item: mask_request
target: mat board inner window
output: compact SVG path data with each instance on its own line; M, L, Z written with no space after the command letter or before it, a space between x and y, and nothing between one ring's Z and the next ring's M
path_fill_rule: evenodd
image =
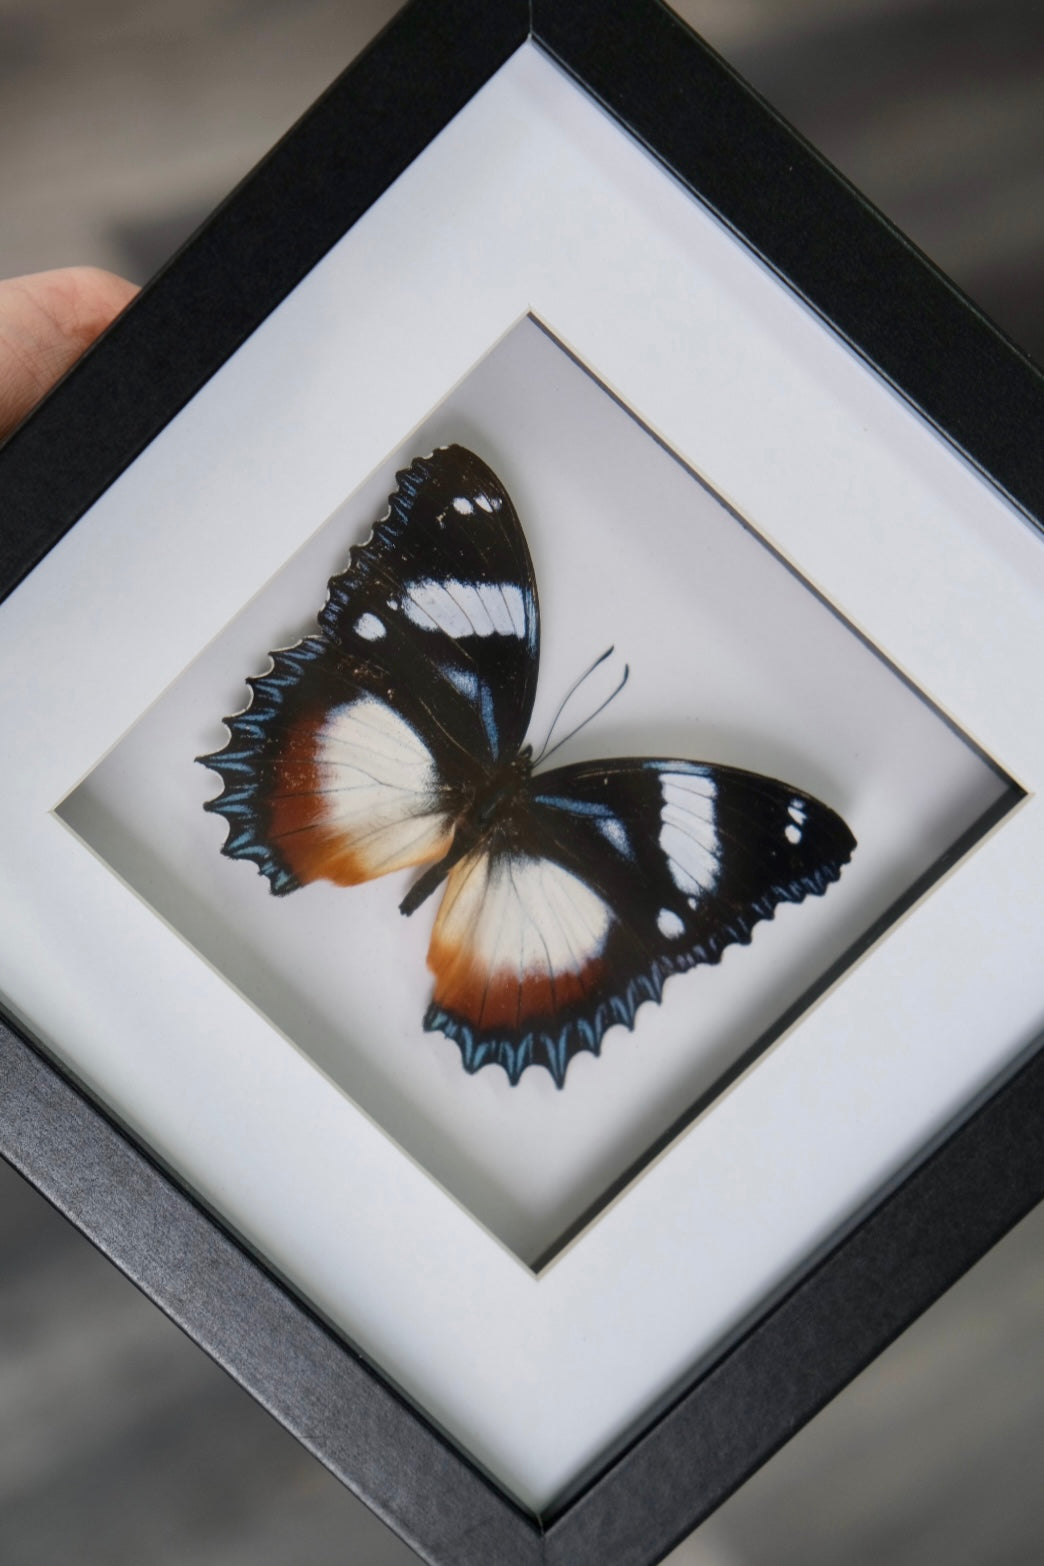
M911 687L542 327L528 317L511 330L166 692L59 808L59 816L282 1033L522 1261L537 1268L790 1023L932 876L958 841L970 842L1016 794L1006 780ZM397 469L451 441L474 447L504 480L532 546L541 605L541 671L531 735L537 748L574 679L608 646L614 651L573 710L593 712L626 662L631 677L612 704L566 744L562 761L645 755L686 757L782 778L835 806L851 824L859 845L840 882L821 897L779 907L745 946L667 981L661 1005L640 1006L631 1034L619 1023L605 1035L600 1054L577 1053L559 1092L546 1070L528 1069L515 1086L493 1066L467 1077L454 1043L421 1027L434 983L425 961L439 899L403 920L397 906L418 873L413 869L345 889L324 880L276 899L252 863L219 857L228 824L202 811L219 780L192 760L226 741L220 717L245 704L244 676L266 670L266 651L310 635L330 578L385 510Z

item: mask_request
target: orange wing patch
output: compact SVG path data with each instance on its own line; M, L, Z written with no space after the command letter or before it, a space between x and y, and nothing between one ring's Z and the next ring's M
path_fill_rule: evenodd
M365 697L322 714L300 720L292 730L274 769L273 790L267 799L271 839L291 872L302 884L322 878L350 886L407 867L441 859L452 843L453 827L444 809L433 758L411 727L387 705L372 697Z

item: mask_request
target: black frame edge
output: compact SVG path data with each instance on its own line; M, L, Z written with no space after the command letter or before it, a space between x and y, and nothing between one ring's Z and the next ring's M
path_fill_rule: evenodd
M701 202L708 207L840 336L1040 527L1044 516L1044 441L1019 440L1019 431L1041 426L1044 392L1042 373L951 281L660 0L533 0L534 39ZM885 293L879 285L883 275L893 283Z
M1044 510L1044 447L1016 441L1018 428L1044 428L1044 379L960 292L658 0L412 0L220 208L165 272L0 450L0 478L9 499L0 546L1 599L529 35L943 434L1038 523ZM0 1022L0 1151L143 1290L433 1566L648 1566L681 1540L1044 1195L1044 1152L1034 1152L1044 1100L1044 1053L1024 1068L757 1323L542 1531L187 1195L23 1038ZM404 92L411 92L411 115L384 115L379 136L373 122ZM258 285L241 297L235 283L248 266ZM882 312L880 275L898 279ZM315 194L332 179L339 199L321 204Z
M98 1106L18 1032L0 1021L0 1153L178 1326L432 1566L483 1566L494 1560L506 1566L537 1566L542 1558L541 1528L482 1475L374 1370L162 1171Z
M13 588L415 158L529 34L529 0L411 0L274 147L0 449L0 478L6 495L0 542L0 599ZM237 286L238 278L250 278L250 289Z
M569 1566L608 1559L608 1541L613 1540L613 1566L649 1566L648 1540L657 1536L664 1555L693 1530L1044 1198L1044 1037L1030 1060L811 1270L770 1313L746 1332L603 1477L595 1481L547 1529L547 1566Z

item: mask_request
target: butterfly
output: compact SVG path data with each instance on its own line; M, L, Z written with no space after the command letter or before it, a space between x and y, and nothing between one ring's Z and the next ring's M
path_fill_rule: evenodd
M229 823L223 854L254 862L279 897L322 878L346 887L410 867L425 867L399 906L407 916L442 887L427 957L435 986L422 1026L455 1040L468 1073L497 1062L514 1085L529 1066L546 1066L559 1088L575 1053L599 1050L614 1023L632 1028L642 1002L660 1002L665 979L701 963L717 963L727 945L750 942L753 927L784 903L823 893L849 859L856 841L838 814L796 788L750 772L683 759L616 758L534 771L533 747L524 743L538 686L539 614L534 568L519 518L501 481L479 457L457 444L438 449L400 472L386 514L331 581L315 634L271 656L270 672L246 680L253 694L246 710L225 720L230 738L221 750L198 759L222 778L223 792L204 805Z

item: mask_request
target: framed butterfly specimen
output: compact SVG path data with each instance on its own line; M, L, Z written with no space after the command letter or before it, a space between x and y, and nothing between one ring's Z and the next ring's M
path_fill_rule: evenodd
M850 857L855 838L834 811L785 784L723 766L668 759L614 759L535 772L532 747L524 744L536 690L540 618L534 570L519 519L498 476L471 451L450 445L401 472L386 515L332 583L317 635L272 655L272 671L252 681L252 704L227 721L231 737L222 751L200 759L223 778L224 791L206 805L230 823L223 853L254 862L279 896L321 877L346 886L410 866L429 866L400 904L405 915L446 884L428 955L436 986L423 1024L456 1040L467 1072L496 1062L514 1085L529 1065L544 1065L560 1088L577 1050L599 1052L606 1029L618 1022L631 1029L642 1001L659 1001L666 979L699 963L715 963L728 944L749 942L754 924L785 902L824 892Z
M1039 964L1044 758L1036 728L1044 574L1038 533L1040 377L655 0L415 1L0 454L4 514L0 721L19 765L4 776L0 832L3 1149L434 1566L651 1566L1012 1222L1040 1192ZM576 674L611 640L632 666L626 692L552 757L554 708ZM276 649L245 710L220 727L267 646ZM587 681L567 711L590 711Z

